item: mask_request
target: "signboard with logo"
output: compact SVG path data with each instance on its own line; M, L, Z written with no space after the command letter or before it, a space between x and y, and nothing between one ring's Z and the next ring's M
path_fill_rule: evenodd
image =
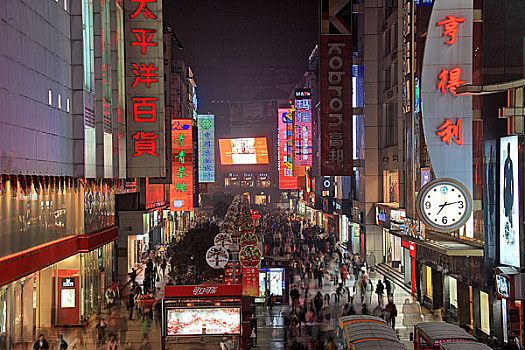
M311 93L310 89L295 89L295 119L294 124L295 130L294 134L295 140L295 155L296 165L301 166L312 166L312 131L311 108Z
M215 182L215 134L214 115L198 115L198 149L199 159L198 163L199 167L199 183Z
M352 176L353 162L353 140L352 89L352 59L353 55L351 15L352 11L352 0L322 0L322 18L320 48L320 95L321 113L320 117L321 135L321 175L326 176Z
M500 263L520 267L520 222L519 207L518 146L518 136L501 137L500 144L500 185L499 192L500 214L500 222L499 226L500 238L499 246L500 256Z
M171 121L172 135L171 143L172 153L172 183L169 187L170 191L170 207L172 211L191 211L193 208L193 146L192 119L174 119Z
M473 190L472 142L472 96L459 94L455 91L459 86L472 83L473 47L473 0L463 0L459 7L457 1L437 1L433 4L424 51L421 85L421 109L424 133L429 155L434 173L436 178L451 178L463 184L471 194Z
M242 292L242 289L240 285L231 286L225 285L202 286L196 285L184 285L180 286L165 286L165 297L212 297L235 296L240 296Z
M75 280L73 277L70 277L66 278L62 278L61 281L62 288L74 288L75 286Z
M124 0L125 22L126 91L127 107L127 177L164 177L166 173L165 164L165 144L164 84L163 33L162 0L139 1L129 0Z
M293 113L291 108L278 108L278 155L279 189L298 189L298 182L297 177L293 176L294 155L293 150Z
M170 308L166 309L166 336L186 336L227 335L241 335L241 308L235 307L217 307L215 308Z

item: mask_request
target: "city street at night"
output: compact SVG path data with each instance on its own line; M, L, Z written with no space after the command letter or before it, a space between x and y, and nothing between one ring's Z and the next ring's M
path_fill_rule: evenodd
M0 0L0 184L0 350L429 350L525 350L525 0L254 0Z

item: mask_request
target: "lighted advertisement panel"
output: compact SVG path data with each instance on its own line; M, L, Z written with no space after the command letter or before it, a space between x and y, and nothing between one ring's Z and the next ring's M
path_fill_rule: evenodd
M166 310L166 336L192 336L215 335L241 335L241 308L235 307L218 307L216 308L170 308Z
M247 138L225 139L219 140L220 156L222 165L240 165L263 164L268 164L269 162L268 152L266 138L264 137L260 137L258 138Z
M125 20L125 59L127 118L127 177L164 177L166 172L165 161L165 152L164 79L163 34L162 0L153 0L139 2L135 0L124 0Z
M293 113L291 108L280 108L278 111L278 166L279 178L279 189L297 189L297 177L293 176L293 163L294 159L293 150L293 130L288 126L293 124Z
M294 126L295 130L294 134L295 142L295 158L297 166L312 166L312 133L311 110L311 93L310 89L297 89L295 92L295 119Z
M199 169L199 183L208 183L215 182L215 136L214 115L198 115L198 149L199 159L198 163Z
M171 142L172 152L172 183L170 186L170 209L173 211L191 211L193 208L193 146L192 142L193 138L192 119L173 119L171 123L172 127L172 138Z
M519 210L519 188L518 165L518 136L501 137L500 146L500 189L499 193L500 213L500 223L499 227L500 237L499 247L500 251L500 263L520 267L520 233Z

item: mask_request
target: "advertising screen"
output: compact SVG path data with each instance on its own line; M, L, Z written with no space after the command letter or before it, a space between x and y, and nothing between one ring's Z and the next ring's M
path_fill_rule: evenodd
M222 307L220 308L173 308L167 309L166 320L166 336L190 336L213 335L241 335L241 309L237 307Z
M269 273L269 277L270 293L272 293L277 296L282 296L283 294L283 276L282 269L278 268L279 269L270 269Z
M518 136L501 137L500 146L500 189L499 193L500 211L500 241L499 245L500 253L500 263L520 267L520 257L519 202L519 197L518 186L519 182L518 173Z
M293 128L288 127L293 125L293 110L289 108L280 108L278 111L278 155L279 189L297 189L297 177L293 176L293 164L294 160L293 149Z
M219 140L219 144L221 160L221 165L239 165L262 164L268 164L269 161L266 138L262 137L258 138L247 138L225 139Z

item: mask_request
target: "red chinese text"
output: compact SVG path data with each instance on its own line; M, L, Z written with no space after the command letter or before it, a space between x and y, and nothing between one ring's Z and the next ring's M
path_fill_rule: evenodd
M440 136L442 141L450 145L451 138L456 144L463 146L462 131L462 119L457 119L455 126L450 119L446 119L444 123L440 126L437 132L436 132L438 136Z
M458 32L458 27L459 23L465 22L465 18L457 17L449 15L446 20L441 21L437 22L437 25L444 25L444 29L443 36L448 36L451 38L448 40L444 42L452 46L454 44L456 40L456 36Z
M157 157L159 155L155 152L156 146L156 140L159 136L153 132L149 133L140 131L131 137L134 141L134 152L133 157L137 157L145 154Z
M148 9L147 4L148 3L155 3L158 1L156 0L130 0L130 2L140 3L139 4L139 5L134 13L130 15L130 18L133 19L137 17L140 13L144 13L143 14L146 19L156 19L156 16Z
M136 88L139 82L141 83L145 83L147 88L150 88L152 83L158 82L157 75L157 67L153 66L153 62L148 65L141 63L140 65L132 62L132 68L133 66L132 72L136 75L133 85L132 83L132 88Z
M457 96L456 89L459 85L465 84L465 81L460 80L461 70L459 67L456 67L451 70L442 69L438 77L439 81L436 87L441 90L442 94L445 94L447 89L455 96Z
M132 97L133 107L133 114L135 122L156 122L156 101L158 101L158 97Z
M144 56L146 53L146 47L153 47L157 46L157 43L152 41L153 36L156 32L156 30L150 29L132 29L132 31L135 36L137 40L138 41L133 41L131 42L131 46L137 46L141 47L141 52Z

